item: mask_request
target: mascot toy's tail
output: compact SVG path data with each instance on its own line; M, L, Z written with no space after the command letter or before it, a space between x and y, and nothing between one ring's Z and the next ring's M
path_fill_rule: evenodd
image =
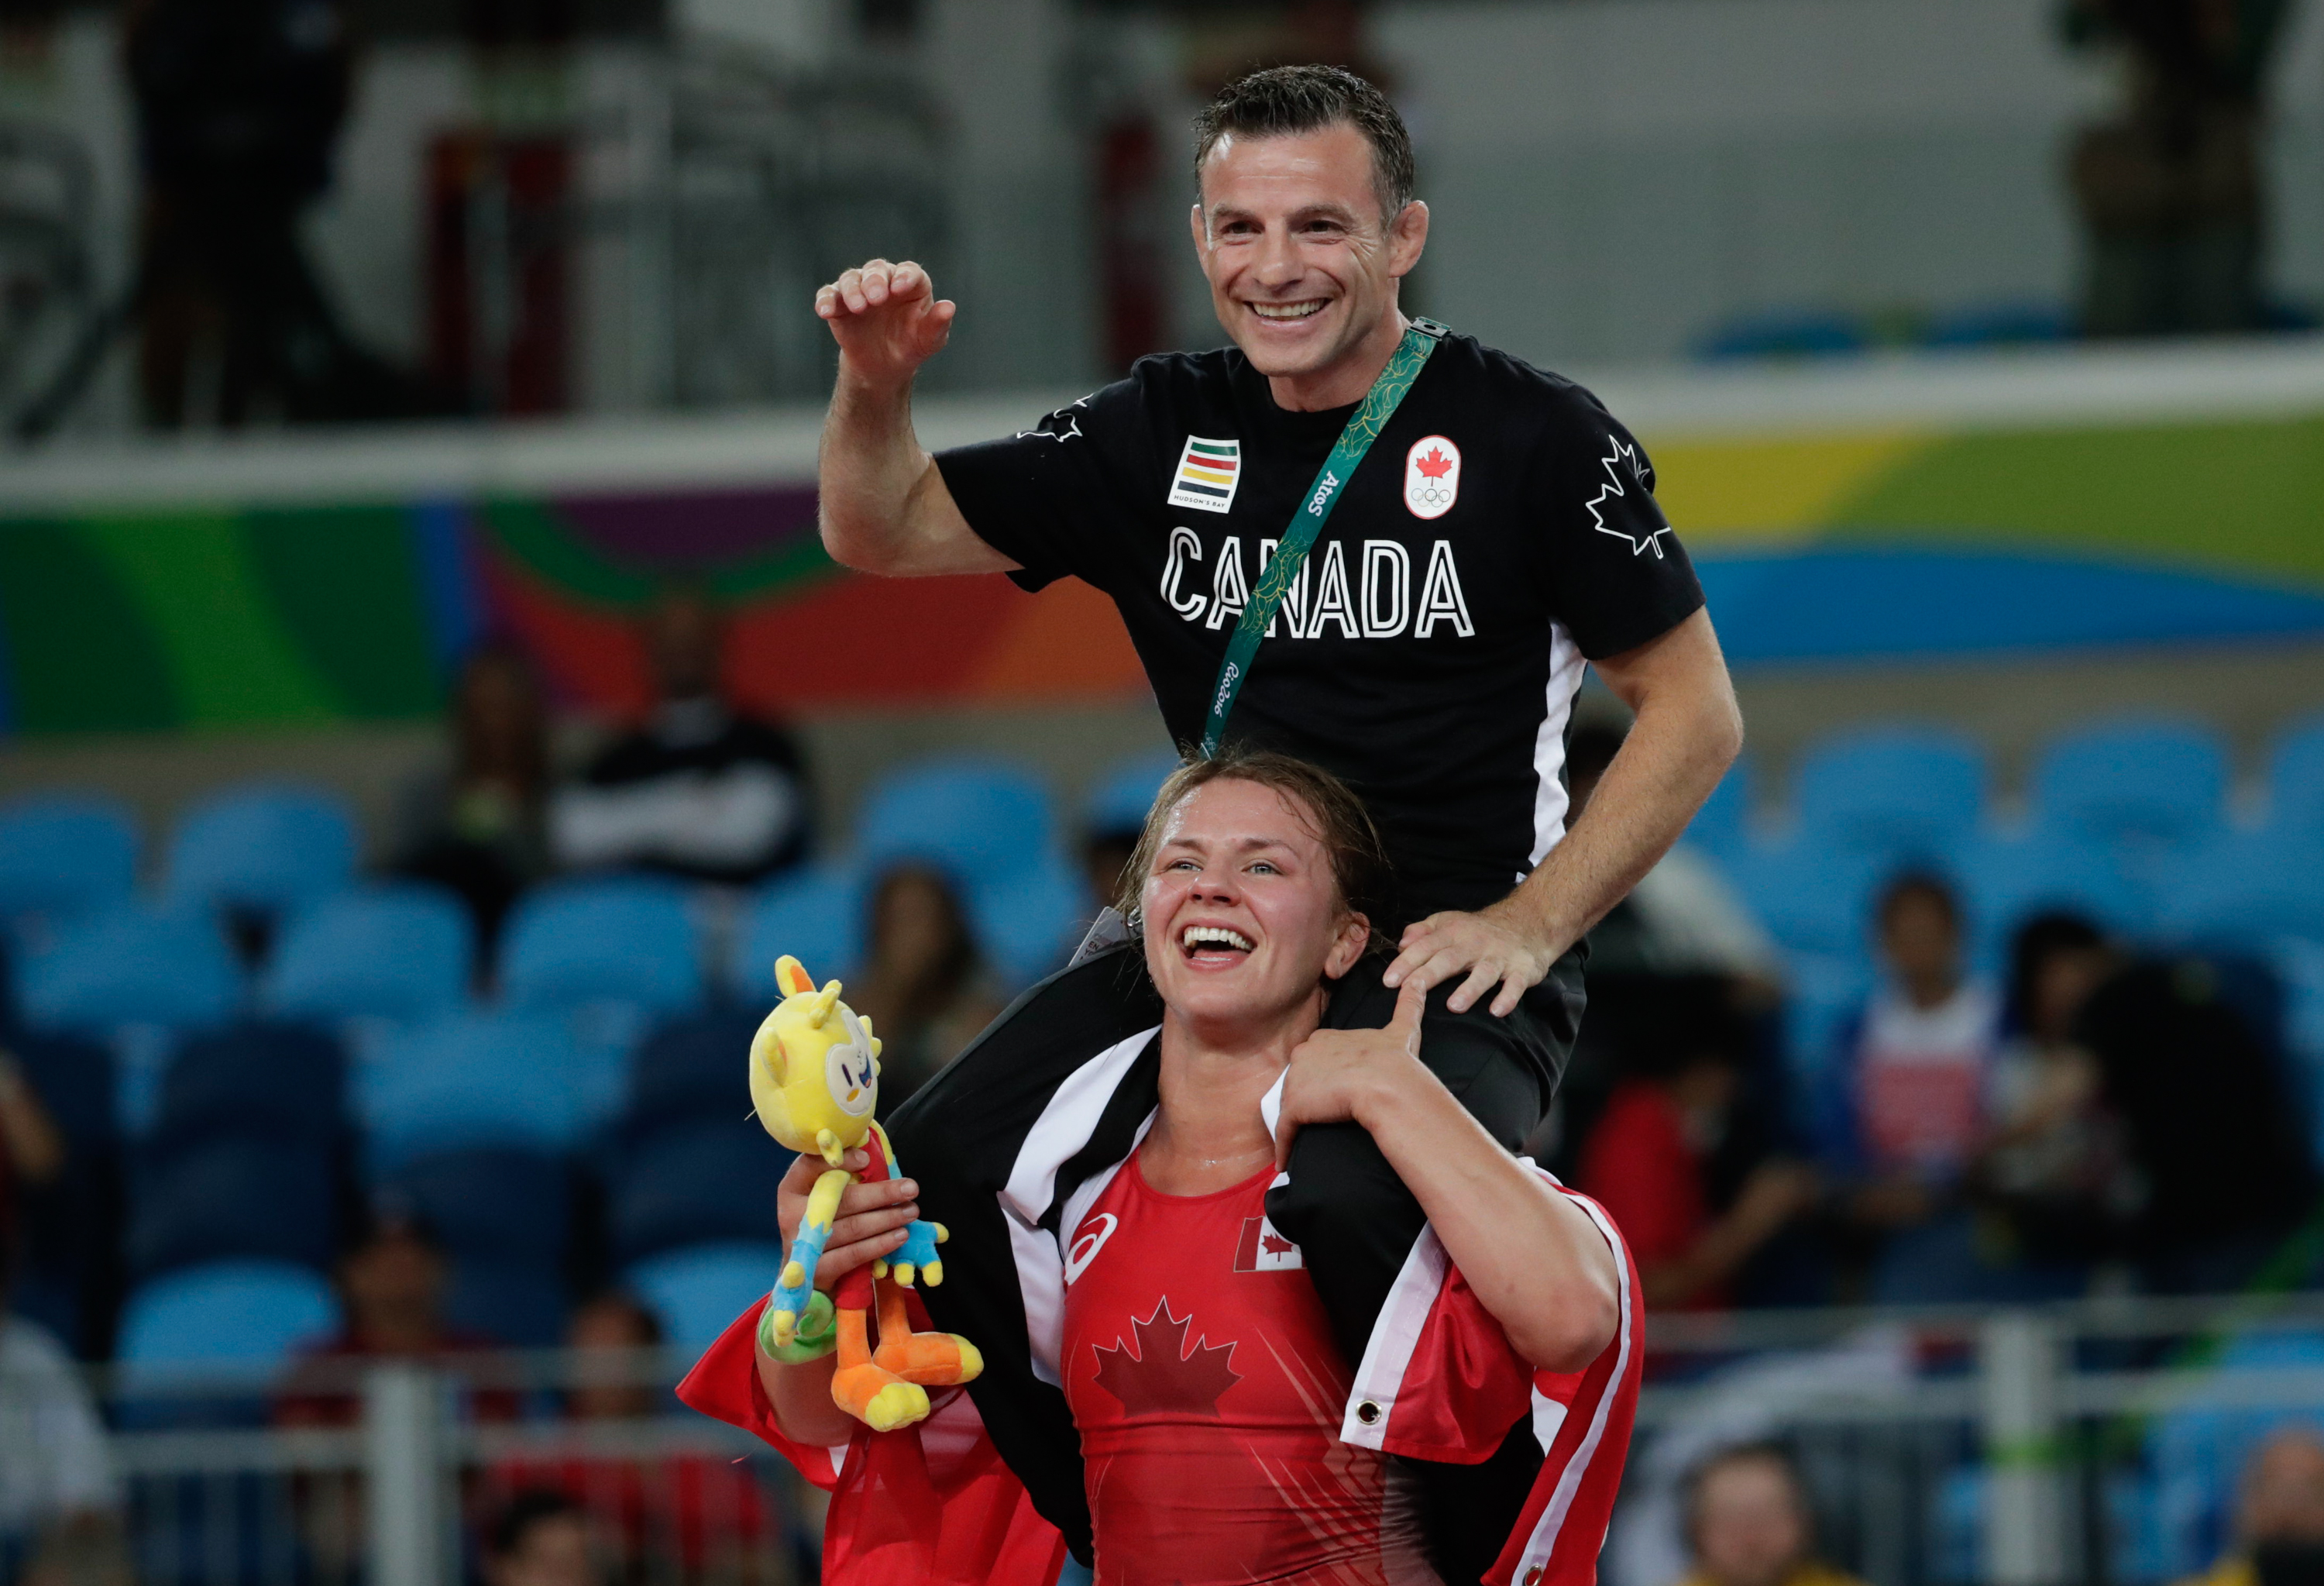
M836 979L818 990L798 960L786 954L775 966L782 1000L764 1020L752 1044L748 1080L758 1118L774 1139L795 1152L817 1154L830 1166L817 1179L761 1324L760 1342L772 1359L797 1363L838 1353L832 1394L839 1406L880 1432L910 1425L929 1414L927 1388L964 1384L978 1376L982 1362L974 1346L956 1334L913 1331L904 1292L919 1280L936 1286L944 1275L936 1247L947 1237L942 1225L923 1220L911 1223L905 1242L888 1257L840 1277L828 1298L811 1284L846 1187L852 1181L881 1182L899 1172L883 1130L873 1121L881 1046L870 1024L842 1001ZM853 1175L842 1166L845 1153L858 1148L872 1160ZM871 1328L876 1302L877 1347Z

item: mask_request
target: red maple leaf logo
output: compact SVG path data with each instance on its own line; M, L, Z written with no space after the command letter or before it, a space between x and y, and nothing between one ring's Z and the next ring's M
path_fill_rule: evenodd
M1283 1255L1292 1252L1296 1247L1277 1234L1270 1230L1261 1232L1261 1249L1269 1255Z
M1242 1378L1229 1367L1235 1342L1213 1347L1199 1337L1189 1351L1185 1339L1191 1318L1172 1316L1165 1296L1147 1319L1131 1321L1136 1352L1121 1340L1114 1346L1093 1346L1098 1363L1094 1383L1121 1402L1124 1415L1174 1412L1217 1417L1219 1397Z
M1428 454L1416 461L1416 466L1420 474L1432 480L1439 479L1450 472L1452 466L1451 459L1445 457L1439 447L1433 447Z

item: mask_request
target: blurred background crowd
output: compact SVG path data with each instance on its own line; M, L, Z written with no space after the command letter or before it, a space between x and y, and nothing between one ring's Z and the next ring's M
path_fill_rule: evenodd
M2324 1578L2324 14L2260 0L0 0L0 1578L57 1586L609 1586L812 1579L816 1505L777 1464L676 1409L674 1374L772 1280L780 1152L747 1115L741 1062L782 952L835 976L883 1034L890 1108L1071 949L1113 889L1170 754L1119 622L1087 589L854 578L824 558L813 529L816 406L832 367L811 289L867 254L920 257L963 310L919 409L932 444L1013 430L1150 352L1218 340L1185 242L1182 127L1213 88L1254 62L1323 59L1374 75L1411 120L1434 230L1406 305L1591 384L1645 440L1735 667L1753 742L1683 843L1591 936L1590 1012L1555 1112L1528 1148L1614 1213L1636 1250L1654 1324L1643 1431L1605 1566L1614 1586L2312 1585ZM1586 803L1627 724L1593 685L1569 733L1571 793Z

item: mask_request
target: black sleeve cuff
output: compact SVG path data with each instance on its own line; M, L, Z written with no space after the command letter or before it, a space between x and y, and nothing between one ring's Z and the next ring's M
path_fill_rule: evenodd
M1038 592L1070 571L1054 562L1038 536L1011 509L1026 493L1021 461L1010 441L976 443L936 453L935 460L950 496L973 530L991 547L1019 566L1007 576L1024 591Z
M1684 586L1667 589L1652 604L1626 613L1620 619L1572 630L1577 646L1585 659L1592 661L1624 653L1661 638L1706 605L1704 595L1688 566Z

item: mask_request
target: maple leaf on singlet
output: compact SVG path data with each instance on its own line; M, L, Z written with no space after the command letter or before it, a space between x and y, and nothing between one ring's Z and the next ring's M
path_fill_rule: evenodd
M1273 1231L1269 1231L1262 1232L1260 1242L1262 1249L1268 1254L1279 1256L1292 1251L1297 1247Z
M1242 1378L1229 1366L1235 1343L1213 1347L1199 1337L1190 1351L1185 1342L1191 1318L1173 1316L1165 1296L1146 1320L1131 1319L1135 1352L1121 1340L1114 1346L1092 1346L1098 1361L1094 1383L1121 1402L1125 1415L1173 1411L1216 1417L1220 1397Z
M1416 466L1419 473L1432 480L1441 478L1451 470L1451 460L1443 456L1441 448L1432 447L1427 455L1418 460Z

